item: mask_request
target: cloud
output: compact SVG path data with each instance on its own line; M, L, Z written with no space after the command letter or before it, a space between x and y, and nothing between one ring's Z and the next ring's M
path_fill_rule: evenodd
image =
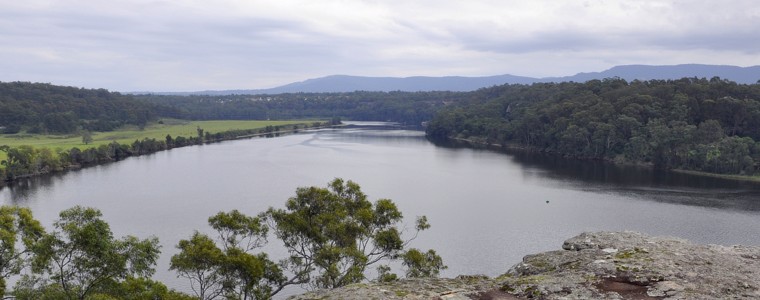
M663 0L623 1L584 0L580 1L517 1L477 0L469 1L335 0L313 1L290 0L268 1L254 0L188 1L150 0L112 1L75 0L69 1L20 1L0 0L0 41L0 81L26 80L128 91L135 90L183 90L265 88L314 77L336 74L381 76L514 74L532 76L558 76L605 69L617 64L719 63L740 65L755 64L760 45L755 33L760 31L760 8L752 1L667 1Z

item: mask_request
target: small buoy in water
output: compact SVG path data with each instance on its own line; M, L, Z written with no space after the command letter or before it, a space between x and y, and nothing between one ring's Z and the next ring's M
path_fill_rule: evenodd
M550 201L548 200L546 200L547 205Z

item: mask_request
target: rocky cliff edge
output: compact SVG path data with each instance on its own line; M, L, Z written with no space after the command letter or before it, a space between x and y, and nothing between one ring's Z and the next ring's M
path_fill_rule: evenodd
M388 283L362 283L331 290L313 292L289 298L293 300L320 299L439 299L443 300L496 299L760 299L760 246L738 246L698 245L681 239L649 236L633 232L597 232L582 234L565 241L561 250L529 255L503 275L496 278L489 278L485 276L462 276L452 279L411 279Z

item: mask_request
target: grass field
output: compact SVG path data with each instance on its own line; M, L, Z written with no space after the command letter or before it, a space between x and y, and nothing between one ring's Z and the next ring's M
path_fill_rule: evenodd
M267 126L274 126L292 124L311 123L315 121L304 120L298 121L205 121L163 120L163 124L153 123L141 130L136 127L127 127L116 131L106 132L92 132L93 142L85 146L80 135L69 135L65 136L55 135L25 134L14 134L8 135L0 134L0 145L7 145L13 147L28 145L38 148L62 149L66 150L75 147L82 149L91 148L114 141L131 144L135 139L152 138L163 141L168 133L173 137L181 136L190 137L197 135L197 126L208 132L213 133L238 129L242 130L263 128ZM0 151L0 160L5 159L5 153Z

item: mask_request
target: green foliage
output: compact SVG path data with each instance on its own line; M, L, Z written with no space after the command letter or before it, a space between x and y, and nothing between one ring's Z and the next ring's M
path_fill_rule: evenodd
M92 133L88 130L82 132L82 142L86 145L92 143L93 141Z
M12 206L0 206L0 297L5 295L7 287L6 279L14 275L19 275L23 268L28 266L28 260L36 244L44 234L44 230L38 221L33 218L31 211L27 208L23 208ZM24 248L17 248L20 244Z
M22 300L49 300L72 299L61 287L59 283L51 283L45 278L29 275L24 275L15 285L12 295L15 299Z
M209 218L209 225L216 230L225 255L221 266L223 271L225 292L227 297L233 296L237 299L268 299L273 295L279 292L286 284L287 280L278 265L268 259L267 254L261 253L255 254L251 252L265 245L268 229L260 217L249 217L234 209L230 213L221 212Z
M415 125L431 119L434 113L448 102L468 97L468 93L444 92L376 92L358 91L347 93L291 93L272 95L241 95L213 96L203 95L181 96L147 95L133 96L139 100L173 108L182 113L182 118L200 120L270 120L307 119L311 118L328 119L334 124L344 118L352 120L383 121L391 121Z
M112 282L101 287L85 297L87 300L103 299L136 300L150 299L173 300L193 300L197 298L169 289L162 283L145 278L138 278L128 277L120 282ZM15 299L22 300L39 300L43 299L48 300L71 299L69 295L61 288L60 284L55 283L45 284L45 280L39 277L28 276L24 275L17 283L12 295Z
M222 271L222 267L224 259L224 253L215 244L211 238L196 231L190 240L181 240L177 247L181 252L172 256L170 270L174 270L182 277L190 279L191 283L191 288L198 297L203 300L208 299L214 299L223 293L222 286L223 276Z
M410 278L431 277L437 277L441 271L447 268L443 263L442 259L435 251L431 249L424 253L417 249L413 248L405 252L402 256L403 265L407 267L406 273L406 277Z
M327 188L313 187L304 187L296 189L296 196L289 199L286 204L286 209L269 209L258 216L248 216L236 210L218 213L208 219L209 226L217 232L216 240L197 231L189 240L181 240L177 246L180 252L171 258L171 269L177 272L179 276L189 279L195 295L201 299L215 299L221 297L232 299L269 299L288 285L307 284L316 288L331 288L359 282L365 279L365 271L368 266L384 260L393 260L405 255L413 255L403 251L409 240L404 241L398 225L404 217L391 200L381 199L371 204L356 182L334 179ZM407 272L417 277L426 276L437 276L439 271L445 268L440 257L430 250L428 256L405 265L416 270ZM255 253L256 249L264 247L270 228L284 244L291 256L277 263L271 261L266 253ZM398 276L391 273L388 266L380 266L380 280L395 280ZM416 232L430 228L426 217L419 217L415 225Z
M38 83L18 82L0 83L0 125L9 128L11 132L24 128L31 133L71 134L76 132L81 128L88 130L105 131L110 131L124 124L143 126L149 121L155 119L159 115L168 117L177 116L179 112L168 107L135 100L132 96L115 93L102 89L85 89Z
M217 232L217 240L196 231L189 240L181 240L177 246L179 252L171 257L170 269L190 281L195 297L169 290L164 284L149 279L152 274L159 254L159 245L156 237L142 240L132 236L116 239L98 209L77 206L61 212L52 232L47 233L27 208L0 206L0 291L17 299L244 299L270 299L288 285L303 284L324 288L338 287L364 280L366 267L379 262L402 259L408 277L435 277L446 267L433 249L424 254L417 249L403 250L410 240L402 241L402 231L397 227L404 217L391 200L381 199L371 204L356 182L334 179L327 188L305 187L297 189L295 197L289 199L285 209L276 210L272 208L257 216L248 216L236 210L218 213L208 219L209 226ZM266 244L269 229L284 242L290 256L278 263L272 262L266 253L256 251ZM378 268L380 281L392 281L399 277L384 265ZM418 217L415 226L415 234L430 227L426 217ZM20 275L12 292L6 293L5 279Z
M83 299L92 293L107 292L111 286L129 278L150 277L154 271L153 267L159 255L159 247L157 238L141 240L129 235L120 241L114 238L107 223L101 219L102 215L98 209L76 207L61 212L59 220L54 223L54 232L43 236L35 248L38 258L34 261L33 270L46 275L45 280L39 282L45 289L60 290L69 299Z
M89 299L108 299L131 300L155 299L170 300L191 300L195 298L185 294L168 289L163 283L142 277L137 278L131 277L127 277L126 279L92 295L87 297Z
M620 79L612 78L581 83L545 83L529 85L507 85L479 90L467 101L458 102L439 111L429 123L427 134L434 138L465 138L487 143L513 144L572 157L651 164L660 168L673 168L720 173L753 175L760 166L760 117L760 85L741 85L717 78L709 79L686 78L678 80L627 81Z
M378 274L377 281L380 282L390 282L397 281L399 277L395 274L391 272L391 268L389 266L385 265L381 265L377 267Z
M275 234L284 244L291 256L284 263L296 277L308 282L313 288L332 288L359 282L365 279L365 271L368 266L383 260L397 259L409 241L403 241L398 225L404 217L391 200L381 199L372 204L356 183L338 178L329 183L327 188L311 187L298 188L295 197L288 199L285 209L269 209L265 215L272 221ZM429 228L425 217L418 219L417 231ZM392 276L383 268L382 279L388 279Z
M26 145L11 147L6 145L0 146L0 157L5 156L5 160L0 161L0 166L4 167L0 174L7 181L12 181L20 178L61 171L70 167L88 166L120 160L131 156L148 154L173 148L199 144L204 141L211 142L237 138L248 135L259 135L277 126L268 125L263 128L224 131L213 134L206 132L202 139L194 136L187 137L179 136L172 138L170 134L160 139L152 138L135 139L131 144L121 144L115 141L105 144L100 144L93 148L86 148L82 151L79 147L74 147L68 150L58 150L55 154L48 148L37 148ZM84 132L82 138L83 142L87 143L88 139L89 132ZM294 124L289 124L282 127L297 126ZM197 134L201 134L203 130L198 128ZM208 122L212 125L218 122ZM238 121L231 124L240 124ZM262 124L270 124L266 122Z
M208 223L219 234L219 238L225 250L232 248L237 248L245 251L249 251L263 246L266 241L266 237L268 229L259 217L250 217L243 214L237 210L233 210L228 213L221 212L209 218Z
M64 113L56 112L52 112L45 115L43 118L44 129L45 127L49 133L57 134L74 133L78 128L79 122L78 118L75 113L69 111Z
M177 271L179 275L191 280L191 287L199 299L213 299L221 296L234 299L269 299L287 285L292 283L287 280L278 265L268 259L266 253L250 253L261 246L266 242L267 229L260 217L249 217L235 210L228 213L221 212L209 218L209 225L218 232L218 244L208 236L196 232L190 240L181 240L178 246L180 252L171 258L171 270Z
M202 142L204 137L204 131L199 125L196 129L197 135L198 140Z
M154 238L143 240L128 236L120 240L113 238L107 223L102 220L100 211L90 208L75 207L61 212L59 220L54 223L55 230L51 233L47 233L38 221L34 219L29 209L10 206L0 206L0 298L6 296L20 300L57 299L149 299L183 300L196 299L189 296L169 289L162 283L150 280L159 251L158 240ZM17 275L14 289L8 293L5 280Z

